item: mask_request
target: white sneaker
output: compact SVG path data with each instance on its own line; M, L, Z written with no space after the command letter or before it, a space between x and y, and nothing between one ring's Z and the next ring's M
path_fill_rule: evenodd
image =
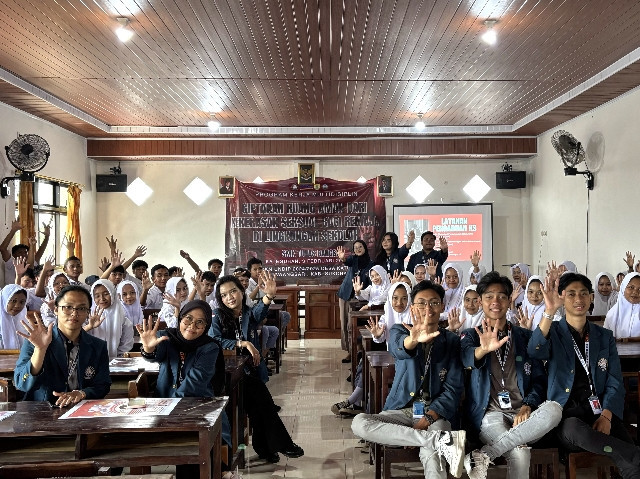
M479 450L475 450L464 457L464 467L470 479L486 479L489 465L491 462L489 456Z
M444 457L449 464L450 468L450 473L453 477L458 478L461 476L463 469L463 464L465 449L466 431L461 430L459 431L442 431L441 436L437 443L436 449L439 454Z

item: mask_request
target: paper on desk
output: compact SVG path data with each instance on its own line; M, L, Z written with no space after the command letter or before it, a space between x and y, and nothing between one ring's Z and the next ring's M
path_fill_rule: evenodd
M159 363L145 360L147 359L140 357L133 357L131 358L115 358L109 362L109 369L111 373L125 373L142 369L146 371L159 372Z
M16 413L16 411L0 411L0 421L1 421L7 418Z
M179 398L146 398L146 407L133 409L128 407L128 398L116 399L84 400L79 403L60 417L59 419L82 418L109 417L138 416L160 416L169 415L181 399Z

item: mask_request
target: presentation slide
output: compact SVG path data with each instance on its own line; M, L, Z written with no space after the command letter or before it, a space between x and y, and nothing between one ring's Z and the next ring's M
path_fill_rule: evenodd
M468 283L469 279L467 274L471 266L470 257L476 249L481 252L481 264L490 272L493 268L493 228L492 203L479 203L477 204L447 204L425 205L394 205L394 230L399 237L401 246L406 240L407 236L411 230L415 231L416 239L410 251L410 255L423 249L419 239L424 231L432 231L438 238L443 237L447 240L449 253L447 261L459 263L465 274L464 282ZM440 249L438 239L436 239L436 249Z

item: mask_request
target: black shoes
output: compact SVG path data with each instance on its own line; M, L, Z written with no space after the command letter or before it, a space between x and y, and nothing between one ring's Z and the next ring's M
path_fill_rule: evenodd
M296 458L300 457L304 455L304 451L301 447L294 443L291 444L291 445L281 452L286 456L290 458Z
M351 357L349 354L348 356L342 359L341 362L344 363L350 363L351 361Z
M263 458L266 459L268 462L273 463L277 463L280 461L280 457L278 453L272 453L274 454L270 454Z

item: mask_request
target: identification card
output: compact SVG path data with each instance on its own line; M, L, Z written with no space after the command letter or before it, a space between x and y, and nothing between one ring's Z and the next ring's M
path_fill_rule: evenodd
M600 402L598 397L594 395L589 397L589 402L594 415L598 415L602 413L602 410Z
M503 409L512 409L512 406L510 396L508 391L503 391L497 393L499 405Z
M415 401L413 404L413 419L419 419L423 417L425 412L425 403L422 401Z

